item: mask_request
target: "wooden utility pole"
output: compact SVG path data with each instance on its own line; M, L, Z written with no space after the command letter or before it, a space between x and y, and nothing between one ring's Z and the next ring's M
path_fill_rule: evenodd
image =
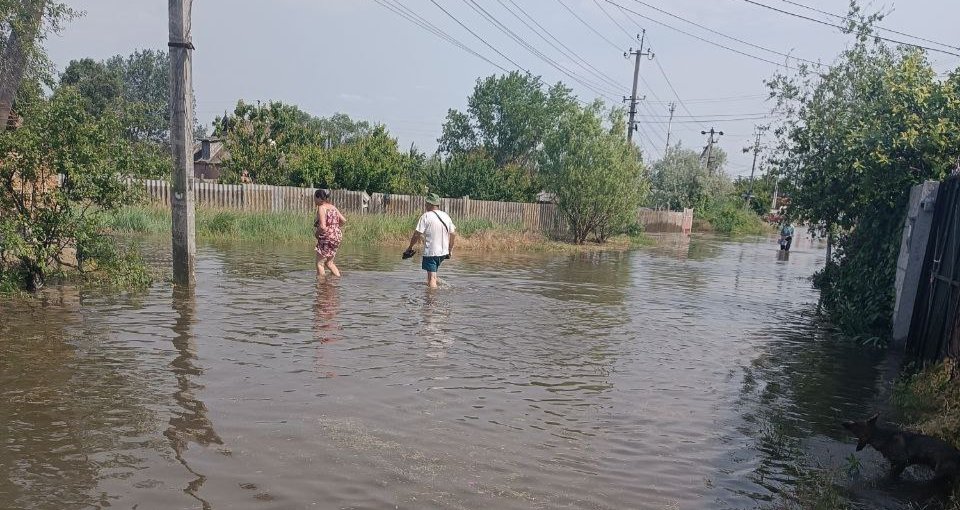
M754 184L754 174L756 166L757 159L760 148L760 140L762 131L758 126L756 134L756 138L753 151L754 152L752 165L751 169L749 190L748 191L746 199L749 203L752 197L753 188Z
M636 51L631 49L624 53L624 57L628 58L635 55L635 67L633 81L632 92L630 98L624 98L624 102L629 101L629 112L628 131L627 135L628 143L632 143L632 137L636 128L635 119L639 100L645 99L645 95L643 98L638 98L637 94L639 74L639 69L642 56L648 56L651 60L654 55L649 49L644 50L645 30L643 30L641 34L636 37L640 40L640 48Z
M192 0L168 0L169 12L169 47L171 71L170 76L170 139L174 162L171 194L173 271L174 281L182 285L192 285L195 281L195 215L193 191L193 155L194 145L192 128L194 123L192 77L192 57L191 20Z
M716 131L712 126L709 131L701 131L702 136L709 134L707 142L706 168L709 174L713 174L710 166L712 155L712 150L713 146L717 141L714 135L718 135L722 136L724 133L721 131Z
M668 123L667 131L666 136L666 146L664 154L666 155L669 152L672 127L672 122L674 114L676 107L676 103L672 102L669 105L669 111L670 115Z
M40 28L47 0L22 0L19 15L16 22L11 28L0 61L0 122L5 130L8 124L13 104L28 63L28 53L34 44Z

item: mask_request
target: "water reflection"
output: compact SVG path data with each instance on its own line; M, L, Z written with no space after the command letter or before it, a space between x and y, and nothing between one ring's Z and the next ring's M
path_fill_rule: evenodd
M317 372L326 377L335 377L337 373L333 370L334 364L331 356L333 351L324 345L336 342L339 338L339 331L341 327L337 320L340 304L339 295L341 291L340 287L331 279L319 277L316 284L313 325L313 339L316 344L317 354L316 362Z
M391 508L754 508L792 480L797 459L807 450L845 451L847 439L833 428L838 416L861 415L874 383L875 363L858 348L837 348L828 330L805 312L815 307L816 295L807 278L822 262L821 254L800 250L787 261L776 261L770 243L693 238L668 248L626 253L462 255L444 270L450 284L436 292L425 289L414 266L391 250L344 252L344 279L314 281L309 249L243 245L200 249L198 295L188 294L158 286L143 298L120 295L87 299L77 312L86 319L66 329L83 333L61 336L53 325L32 329L31 319L4 310L0 328L1 403L13 402L16 419L0 425L7 449L0 454L0 491L22 507L99 507L102 494L113 506L251 507L251 497L270 507ZM88 412L111 419L72 419L69 426L54 422L54 417ZM37 457L55 468L56 476L38 477ZM57 345L64 351L49 367L43 351ZM29 345L8 342L6 333L31 338ZM63 445L76 460L56 459Z
M422 320L418 335L426 342L428 349L427 355L434 359L440 359L446 357L447 349L454 343L453 336L444 328L450 315L450 307L442 292L436 289L426 289L422 310Z
M176 382L176 388L173 396L180 409L174 411L169 421L169 426L163 433L168 440L178 462L194 477L182 491L198 501L205 510L212 508L209 502L198 494L207 479L206 475L199 473L191 467L185 455L192 442L204 447L223 444L208 416L206 405L196 396L205 387L197 381L204 371L197 363L196 347L192 329L195 320L195 296L193 287L176 286L173 291L173 308L177 313L175 322L172 329L175 335L172 342L178 356L170 363Z

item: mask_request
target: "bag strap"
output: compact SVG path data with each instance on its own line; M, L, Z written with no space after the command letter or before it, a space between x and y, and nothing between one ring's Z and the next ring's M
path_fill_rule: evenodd
M436 210L433 211L441 223L444 227L448 235L449 233L449 229L444 221L441 216L440 216Z

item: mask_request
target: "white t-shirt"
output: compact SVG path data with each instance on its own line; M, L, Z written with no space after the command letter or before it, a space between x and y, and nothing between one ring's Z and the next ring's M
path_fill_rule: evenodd
M424 236L424 246L423 257L437 257L449 254L449 241L448 228L450 233L454 233L456 229L450 217L443 211L436 210L425 212L419 219L415 230Z

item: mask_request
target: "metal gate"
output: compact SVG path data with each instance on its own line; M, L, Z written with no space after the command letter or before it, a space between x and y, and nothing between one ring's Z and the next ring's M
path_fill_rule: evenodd
M939 185L929 239L923 263L906 349L908 354L926 363L938 361L945 357L960 358L960 315L957 310L960 299L960 177L952 176Z

